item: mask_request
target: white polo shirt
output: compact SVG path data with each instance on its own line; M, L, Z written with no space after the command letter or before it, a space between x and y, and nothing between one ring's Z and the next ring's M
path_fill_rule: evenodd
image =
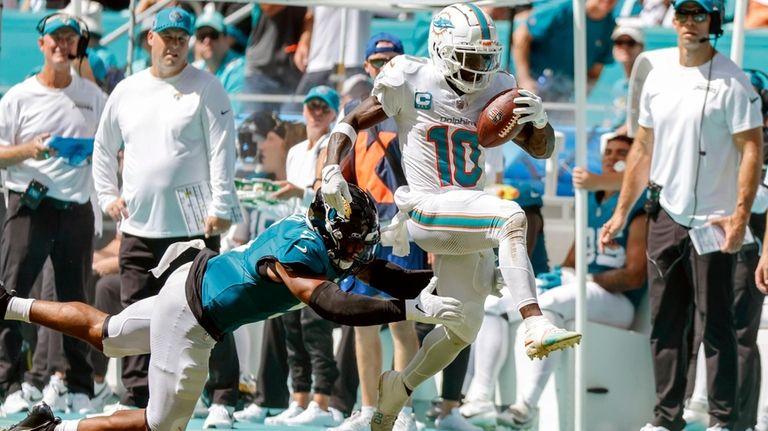
M661 205L677 223L687 226L699 226L712 218L730 215L736 208L740 154L732 141L732 135L762 126L761 102L743 71L727 57L717 53L712 61L696 67L685 67L674 61L655 66L646 79L641 93L639 125L653 130L654 140L650 179L663 186L660 198Z
M30 141L42 133L68 138L93 138L95 134L106 100L106 96L103 91L91 82L73 74L71 83L65 88L60 89L43 86L34 75L14 86L0 100L0 145L6 146L19 145ZM27 189L29 183L34 179L48 187L47 196L64 201L84 203L89 200L92 188L91 165L87 163L82 165L73 166L63 157L55 157L45 160L28 159L8 168L5 186L10 190L21 193Z

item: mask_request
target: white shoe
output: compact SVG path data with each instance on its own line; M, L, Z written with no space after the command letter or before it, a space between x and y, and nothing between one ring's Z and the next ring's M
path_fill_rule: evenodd
M279 414L286 409L276 408L272 408L262 407L254 403L250 403L244 410L234 412L233 414L235 421L244 422L263 423L268 416L273 416Z
M197 401L194 408L193 413L193 418L201 419L207 417L209 413L209 408L205 404L201 396Z
M393 427L393 431L418 431L418 425L414 414L412 413L406 414L401 410L397 417L397 418Z
M339 424L331 411L322 410L316 402L312 401L304 411L297 415L284 421L284 425L291 426L308 426L331 427L335 426Z
M492 401L484 400L479 400L475 401L470 401L466 402L459 407L460 412L468 421L474 425L482 427L493 427L497 422L498 413L495 405Z
M378 400L377 409L373 416L371 423L371 431L391 431L399 413L409 397L401 373L392 370L382 373L379 379L378 392Z
M548 356L552 351L561 350L574 346L580 342L582 335L576 332L570 331L556 327L546 319L542 318L538 323L532 325L526 329L524 343L527 356L532 359L536 358L541 359Z
M483 429L468 422L460 413L458 408L454 407L448 415L436 419L435 424L435 428L439 430L466 431L483 431Z
M706 427L709 423L708 404L705 402L689 399L685 404L683 415L683 418L687 424L699 424Z
M118 411L133 410L137 409L137 407L133 406L124 405L119 402L105 405L101 413L98 413L87 415L87 418L100 417L109 416L113 414Z
M350 417L345 420L339 425L335 427L331 428L328 427L326 431L370 431L370 422L373 414L364 414L360 411L354 411Z
M94 397L90 399L92 404L95 411L99 412L103 411L104 407L112 401L117 401L116 396L113 392L111 388L106 382L98 383L94 382Z
M706 428L706 431L730 431L730 428L724 427L719 424L716 424L716 425Z
M301 414L304 410L297 402L293 401L286 410L275 416L265 418L264 423L265 425L274 426L285 426L285 421Z
M53 412L67 412L68 408L67 397L68 399L68 389L64 381L55 375L50 378L49 382L43 390L43 401L50 407Z
M43 397L42 392L34 386L26 382L22 382L21 389L14 392L7 396L3 405L3 410L5 414L14 414L30 410L31 406L39 402Z
M96 410L93 406L90 398L86 394L82 393L71 393L68 398L68 405L67 412L76 414L85 415L90 414L96 412Z
M204 429L208 429L212 428L217 429L233 429L233 421L231 413L235 408L213 403L208 410L208 415L205 420L203 426Z
M660 426L656 426L648 422L645 426L640 429L640 431L670 431L668 428Z
M768 431L768 410L764 409L762 409L759 416L757 420L757 423L754 429L754 431Z
M505 411L498 415L497 420L498 424L506 426L515 429L528 429L532 427L538 415L538 408L532 408L522 401L509 406Z

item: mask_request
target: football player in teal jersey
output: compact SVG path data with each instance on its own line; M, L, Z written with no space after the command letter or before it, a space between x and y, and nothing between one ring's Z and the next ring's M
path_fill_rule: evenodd
M463 323L463 306L459 300L432 295L437 282L430 271L409 271L373 258L379 239L379 225L373 199L358 187L350 185L351 199L343 217L325 203L319 192L307 214L294 214L273 225L251 242L219 256L193 242L173 244L153 273L166 280L159 294L133 304L117 315L109 315L80 302L62 303L18 298L0 288L0 311L6 320L33 322L84 340L111 357L151 353L149 376L150 400L146 409L119 411L111 416L62 421L54 417L46 404L37 405L25 419L9 430L71 431L112 430L184 431L206 381L209 354L218 338L244 324L268 319L308 304L323 317L345 325L371 325L403 320L459 325ZM351 273L395 298L388 300L345 293L335 283Z

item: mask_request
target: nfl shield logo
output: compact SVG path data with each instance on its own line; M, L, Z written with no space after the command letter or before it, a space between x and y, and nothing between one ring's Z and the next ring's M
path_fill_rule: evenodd
M499 109L495 107L494 107L489 110L487 114L487 118L495 125L499 123L503 118L503 112Z

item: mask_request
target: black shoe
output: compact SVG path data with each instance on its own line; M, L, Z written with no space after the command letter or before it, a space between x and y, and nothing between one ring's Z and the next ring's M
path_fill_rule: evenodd
M10 299L15 296L13 293L9 292L5 289L1 281L0 284L0 320L4 319Z
M48 405L43 402L34 406L26 418L17 424L8 429L7 431L53 431L58 424L61 423L61 419L57 417L54 417L52 411Z

